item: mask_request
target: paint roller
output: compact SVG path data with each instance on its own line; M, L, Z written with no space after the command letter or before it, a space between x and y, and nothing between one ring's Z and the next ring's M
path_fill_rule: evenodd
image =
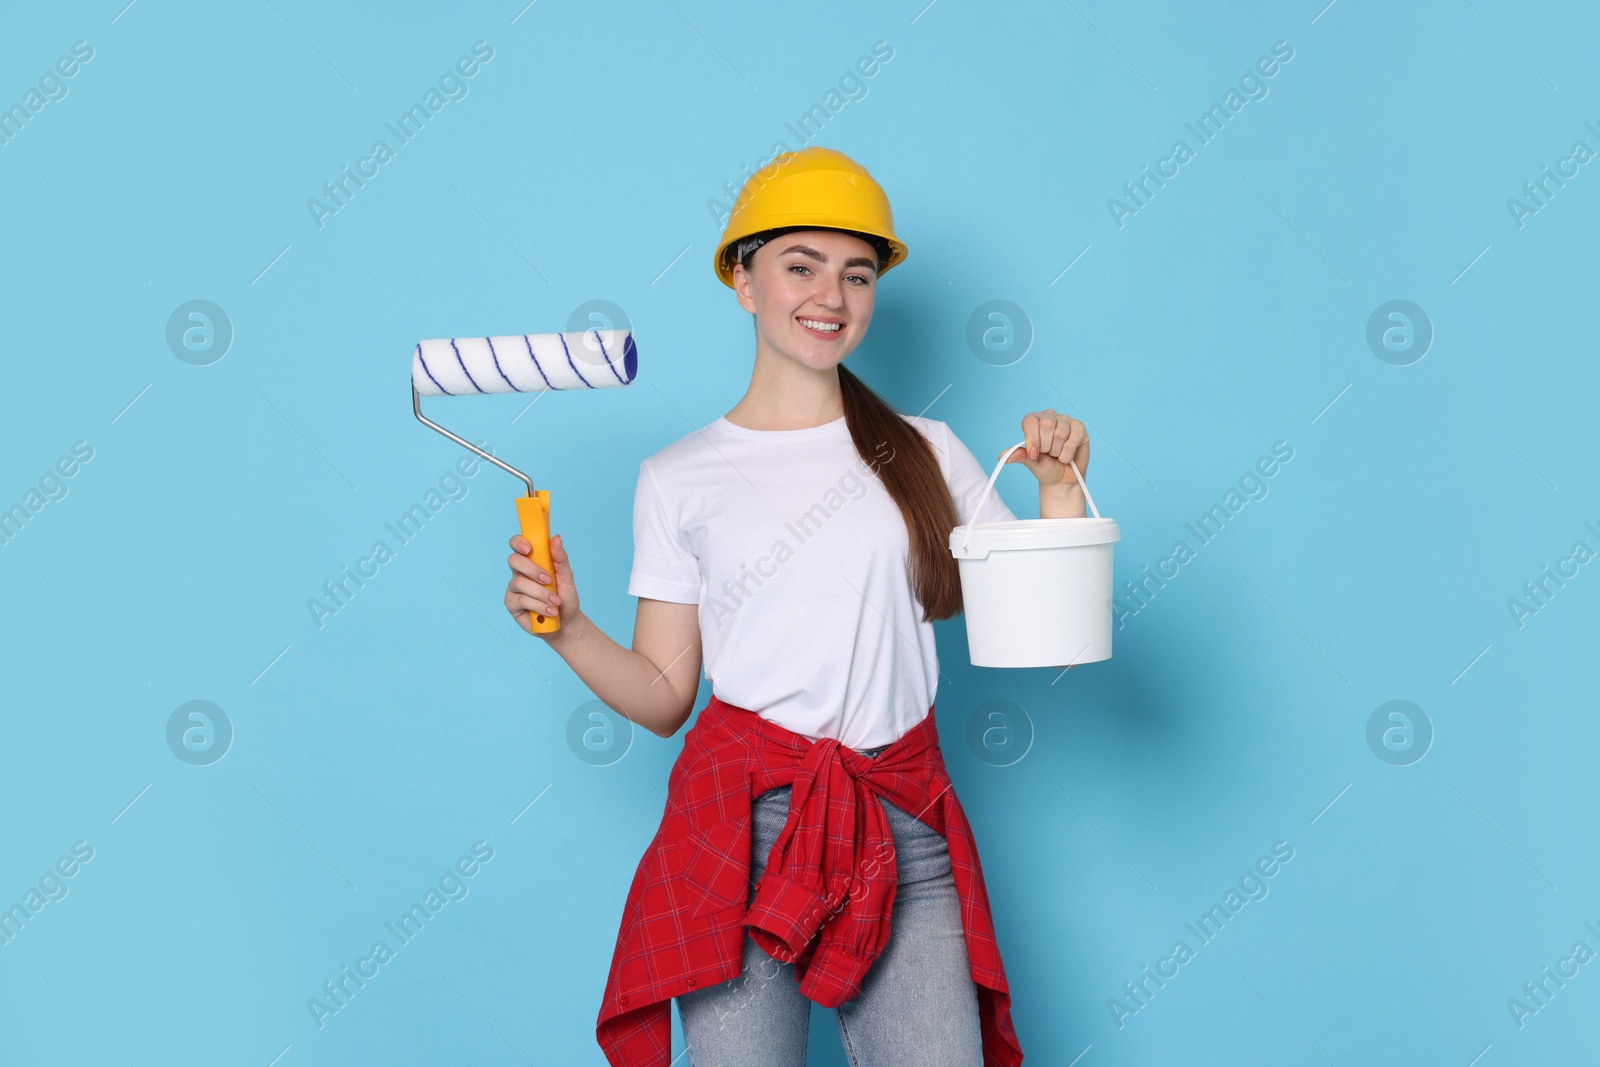
M458 396L608 388L628 385L636 375L637 353L631 330L597 330L514 336L439 339L419 341L412 356L412 410L420 422L526 483L527 494L515 501L522 536L532 545L528 556L553 578L549 539L549 490L536 490L529 476L423 416L419 400L424 396ZM559 629L560 619L535 613L530 626L535 633L550 633Z

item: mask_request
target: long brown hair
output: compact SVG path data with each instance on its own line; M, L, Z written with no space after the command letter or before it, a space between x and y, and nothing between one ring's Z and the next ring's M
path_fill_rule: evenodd
M960 520L950 490L941 472L936 452L920 431L841 363L838 368L845 419L859 456L876 473L903 516L909 539L909 574L913 590L924 608L923 622L949 618L963 610L958 565L949 548L949 535ZM881 451L885 444L891 449L886 461Z

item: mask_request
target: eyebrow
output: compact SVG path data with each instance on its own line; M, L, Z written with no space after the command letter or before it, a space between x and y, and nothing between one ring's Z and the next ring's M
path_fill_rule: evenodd
M780 255L796 252L807 256L819 262L826 262L826 256L814 248L800 244L795 244L783 250ZM873 269L875 273L878 268L874 261L865 257L856 256L846 260L843 265L846 268L854 266L863 266Z

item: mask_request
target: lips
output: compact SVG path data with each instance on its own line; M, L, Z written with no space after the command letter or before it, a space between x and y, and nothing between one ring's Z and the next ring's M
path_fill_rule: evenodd
M797 316L795 321L811 336L824 340L835 340L843 334L845 325L841 320L808 316ZM818 328L827 325L835 325L834 329Z

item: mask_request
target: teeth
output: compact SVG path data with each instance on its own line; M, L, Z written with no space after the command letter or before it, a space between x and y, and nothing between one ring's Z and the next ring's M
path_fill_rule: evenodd
M798 320L803 324L811 328L827 332L836 332L841 328L841 324L824 322L817 320L802 319Z

